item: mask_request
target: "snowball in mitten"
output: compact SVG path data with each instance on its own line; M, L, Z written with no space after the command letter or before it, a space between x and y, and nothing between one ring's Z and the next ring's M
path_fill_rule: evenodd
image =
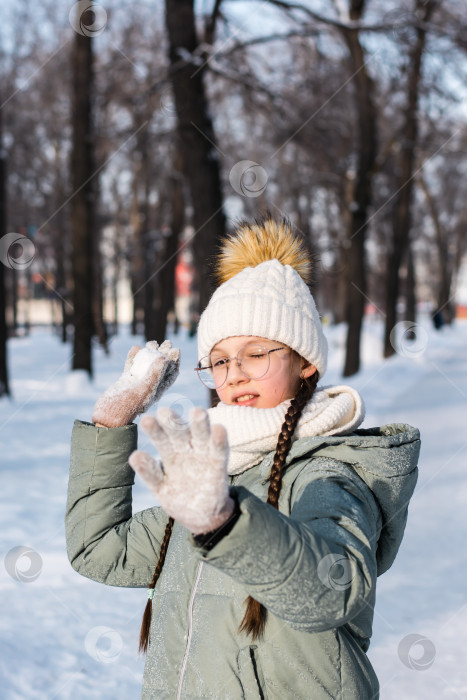
M143 350L138 346L133 346L128 353L123 373L117 381L106 390L96 403L93 413L92 420L107 427L117 427L129 424L140 414L146 411L172 384L178 375L180 359L180 351L176 348L172 348L170 340L166 340L159 346L156 341L149 341ZM138 360L141 352L142 357Z

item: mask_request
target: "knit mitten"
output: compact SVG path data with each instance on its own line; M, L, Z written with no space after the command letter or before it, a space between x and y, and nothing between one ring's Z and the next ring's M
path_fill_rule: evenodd
M178 375L180 359L180 349L172 348L170 340L166 340L159 346L156 341L149 341L145 347L147 353L141 352L150 359L145 365L140 363L136 357L141 348L137 346L133 346L128 353L123 373L117 381L106 390L96 403L92 417L93 422L110 428L124 426L132 423L138 415L148 410L173 383ZM138 371L132 371L138 362Z
M162 464L145 452L137 450L130 455L129 464L140 476L166 513L183 525L194 535L210 532L222 526L233 513L235 504L229 493L227 467L229 449L225 429L220 425L215 425L211 428L207 412L201 408L191 409L189 424L182 422L177 414L167 407L157 411L157 418L146 416L141 419L141 427L158 449Z

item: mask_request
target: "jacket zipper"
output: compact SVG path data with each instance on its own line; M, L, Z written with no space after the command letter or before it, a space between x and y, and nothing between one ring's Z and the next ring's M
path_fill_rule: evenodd
M187 663L189 651L191 643L193 628L193 608L194 600L197 588L201 573L203 562L200 562L198 566L197 572L189 604L189 620L187 641L184 658L181 667L177 695L177 700L180 700L183 681Z
M185 652L180 672L179 682L177 692L176 700L180 700L182 687L191 643L193 628L193 610L194 600L198 584L201 574L203 562L200 562L198 566L197 572L189 604L189 621L187 641ZM232 485L237 481L240 475L234 475L231 482Z
M250 658L254 674L258 689L260 700L265 700L264 691L263 693L264 677L263 680L260 676L260 671L258 663L258 659L256 658L255 651L257 649L257 645L252 645L249 649Z

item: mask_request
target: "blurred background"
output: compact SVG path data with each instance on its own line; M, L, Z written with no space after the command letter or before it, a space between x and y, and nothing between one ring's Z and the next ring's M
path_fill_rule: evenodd
M10 392L6 339L28 334L32 324L51 324L63 342L72 345L71 368L93 373L91 345L95 340L106 350L120 323L130 323L132 333L163 341L168 320L195 333L196 322L211 293L210 260L222 236L240 217L255 217L268 210L276 217L288 216L317 254L315 298L327 324L345 323L347 328L343 375L350 376L360 369L362 319L366 313L384 319L383 356L394 355L393 329L399 320L408 323L408 338L416 336L417 311L429 314L437 328L467 314L466 214L467 74L467 18L463 0L343 0L310 2L217 0L179 0L107 3L21 0L3 3L0 33L0 395Z

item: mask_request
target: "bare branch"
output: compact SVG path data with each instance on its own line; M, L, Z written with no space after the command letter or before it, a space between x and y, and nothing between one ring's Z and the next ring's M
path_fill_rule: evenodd
M221 51L217 52L217 55L228 56L237 51L248 47L262 44L274 41L287 40L295 37L304 38L308 38L319 35L317 28L308 25L300 30L292 30L286 33L277 33L253 38L245 42L237 42L232 47L225 51Z
M209 65L210 72L230 81L241 85L254 93L261 92L270 98L273 103L277 106L278 96L272 92L264 85L256 81L252 81L236 73L228 71L224 68L219 66L215 66L212 62Z
M223 0L215 0L214 7L210 16L206 21L205 34L204 40L206 44L212 44L214 39L215 32L218 19L220 15L220 7Z
M393 30L401 27L401 21L392 21L388 23L368 24L350 20L346 22L341 20L330 17L324 16L309 8L298 3L289 3L282 0L268 0L269 3L281 8L289 14L294 10L305 13L309 17L319 23L341 30L363 32L370 31L375 32ZM418 22L414 14L414 24Z
M294 19L293 12L297 11L305 14L319 24L346 32L368 32L381 33L398 30L409 26L440 37L447 37L460 48L467 49L467 42L465 38L466 27L461 24L459 19L452 18L452 24L446 24L442 25L425 21L414 12L406 13L401 17L400 11L395 15L388 13L386 17L395 16L389 21L384 21L374 24L369 24L353 20L345 21L323 15L299 3L287 2L283 0L268 0L269 3L283 10Z

